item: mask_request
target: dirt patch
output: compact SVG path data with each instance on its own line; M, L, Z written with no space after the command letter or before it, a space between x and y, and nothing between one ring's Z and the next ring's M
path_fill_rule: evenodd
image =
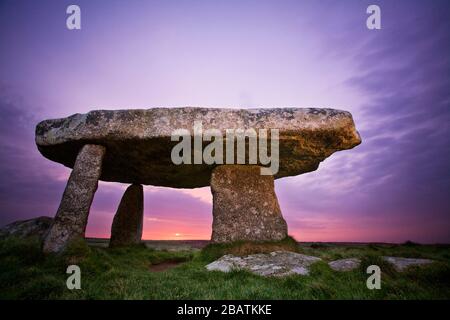
M173 268L186 261L166 261L159 263L150 265L149 269L151 273L152 272L162 272Z

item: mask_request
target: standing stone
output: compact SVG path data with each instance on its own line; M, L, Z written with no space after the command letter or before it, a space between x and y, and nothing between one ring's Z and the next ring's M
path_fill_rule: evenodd
M102 162L105 152L105 147L98 145L92 145L88 144L83 146L77 157L74 165L53 223L49 231L44 240L43 247L44 252L61 252L69 242L76 238L80 238L84 237L86 227L91 204L98 186L98 180L101 174Z
M134 184L128 187L122 198L119 206L114 218L111 231L110 247L126 246L140 243L142 235L143 223L143 189L142 185Z
M240 240L258 241L275 240L281 240L287 236L287 225L282 215L274 189L274 177L269 175L260 175L260 167L255 165L222 165L215 168L212 173L211 180L211 189L213 196L213 215L212 238L212 242L228 242Z

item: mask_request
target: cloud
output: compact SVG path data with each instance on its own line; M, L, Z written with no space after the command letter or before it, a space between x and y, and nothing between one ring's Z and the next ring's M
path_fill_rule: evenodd
M52 215L56 210L57 197L61 195L66 182L56 178L66 174L67 170L44 159L39 153L34 143L34 125L37 121L31 112L30 100L18 94L16 89L3 83L0 87L0 200L1 215L0 220L1 225L17 220L42 215Z
M337 56L352 54L361 70L346 80L346 84L366 94L367 101L355 107L356 123L364 142L355 149L336 154L323 162L317 172L279 181L277 185L280 201L290 224L294 224L297 215L312 220L315 214L325 220L330 219L328 226L333 231L333 220L338 216L349 224L358 221L361 228L370 218L372 227L381 229L377 236L382 241L384 229L387 237L396 241L416 238L422 241L450 241L450 202L447 194L450 189L449 167L450 159L450 79L450 22L447 16L449 5L447 1L430 6L413 2L411 10L405 11L400 7L385 1L379 5L386 14L382 31L366 32L364 45L358 45L358 36L352 44L336 48ZM299 238L309 228L308 223L298 225ZM416 228L408 227L409 232L402 232L411 221L417 222ZM398 236L393 235L391 227L398 228Z

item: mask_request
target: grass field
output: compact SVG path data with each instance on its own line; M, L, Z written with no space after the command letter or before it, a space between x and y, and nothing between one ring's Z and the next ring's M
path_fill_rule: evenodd
M202 249L174 251L149 249L146 245L126 248L110 249L94 243L88 245L83 241L73 243L64 254L45 256L40 252L38 240L7 239L0 241L0 299L450 299L450 246L432 246L409 243L402 245L371 244L367 245L349 244L298 244L291 239L273 244L264 243L256 245L237 243L230 245L209 245ZM325 260L312 265L310 276L291 276L283 278L265 278L242 271L226 273L206 271L205 265L226 253L243 254L274 251L280 249L293 250L306 254L320 257ZM437 263L421 268L413 268L401 273L395 271L393 267L379 257L383 255L434 259ZM345 257L360 257L363 261L360 269L349 272L336 272L330 269L326 262ZM381 290L369 290L366 286L366 267L372 264L380 265L382 271ZM81 290L69 290L66 286L66 267L71 264L80 265L81 273ZM154 266L162 263L174 267L166 270Z

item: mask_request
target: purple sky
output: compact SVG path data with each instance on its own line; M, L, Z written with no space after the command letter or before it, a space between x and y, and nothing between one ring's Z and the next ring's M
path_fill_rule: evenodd
M70 170L43 158L34 145L34 128L38 121L96 109L146 108L159 106L260 107L330 107L351 111L364 143L355 149L335 154L323 162L317 171L276 181L277 194L291 234L301 241L317 241L450 242L450 1L216 1L185 0L165 1L0 1L0 226L19 219L55 214ZM208 239L211 231L211 197L209 188L182 190L146 186L145 191L144 239ZM87 232L88 236L109 236L111 221L126 185L101 182L93 204ZM82 30L70 31L65 27L66 8L70 3L81 6ZM379 4L382 15L382 30L366 29L366 9L369 4Z

